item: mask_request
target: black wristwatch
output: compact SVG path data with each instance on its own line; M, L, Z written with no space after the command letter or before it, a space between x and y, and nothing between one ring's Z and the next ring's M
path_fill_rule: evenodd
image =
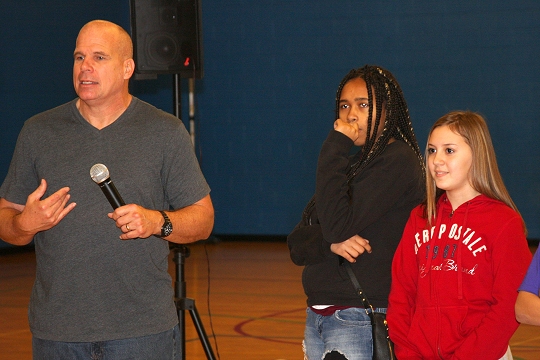
M169 218L165 212L163 211L159 211L162 215L164 219L164 224L162 225L161 232L161 236L159 236L163 238L168 236L172 233L173 229L173 226Z

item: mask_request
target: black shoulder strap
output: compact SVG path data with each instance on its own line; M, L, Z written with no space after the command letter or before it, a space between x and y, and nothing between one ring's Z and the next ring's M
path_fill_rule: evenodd
M357 293L361 298L364 306L367 309L373 309L357 279L355 275L349 262L345 260L343 263L354 286Z

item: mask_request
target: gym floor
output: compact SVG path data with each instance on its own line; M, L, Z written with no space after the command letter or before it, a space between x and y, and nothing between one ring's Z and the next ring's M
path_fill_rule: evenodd
M185 258L184 274L187 290L186 296L194 300L209 342L216 359L290 360L303 358L302 343L305 312L305 299L301 283L301 268L291 262L285 241L221 241L213 243L198 243L187 246L190 255ZM9 251L0 255L0 360L31 360L31 336L27 321L27 308L35 271L35 255L31 249L27 251ZM509 343L515 360L527 360L540 359L540 327L521 325ZM185 311L185 342L186 360L208 359L188 311ZM174 280L175 275L174 251L170 253L170 271Z

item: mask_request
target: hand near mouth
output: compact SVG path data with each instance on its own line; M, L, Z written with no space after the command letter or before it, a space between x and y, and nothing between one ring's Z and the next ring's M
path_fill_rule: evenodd
M334 123L334 129L337 131L342 133L348 137L354 142L359 138L359 130L355 123L353 126L352 124L347 122L340 119L337 119Z

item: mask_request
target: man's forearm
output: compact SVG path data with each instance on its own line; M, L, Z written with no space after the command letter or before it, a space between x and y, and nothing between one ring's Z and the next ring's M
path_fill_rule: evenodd
M4 208L0 208L0 238L4 241L11 244L21 246L29 244L33 240L34 234L29 233L22 231L18 225L17 218L20 214L22 212L16 209L7 207L2 207Z
M166 212L168 215L173 225L173 230L170 236L166 237L166 240L176 243L189 243L208 238L212 231L214 223L214 210L209 195L194 204L181 209Z

